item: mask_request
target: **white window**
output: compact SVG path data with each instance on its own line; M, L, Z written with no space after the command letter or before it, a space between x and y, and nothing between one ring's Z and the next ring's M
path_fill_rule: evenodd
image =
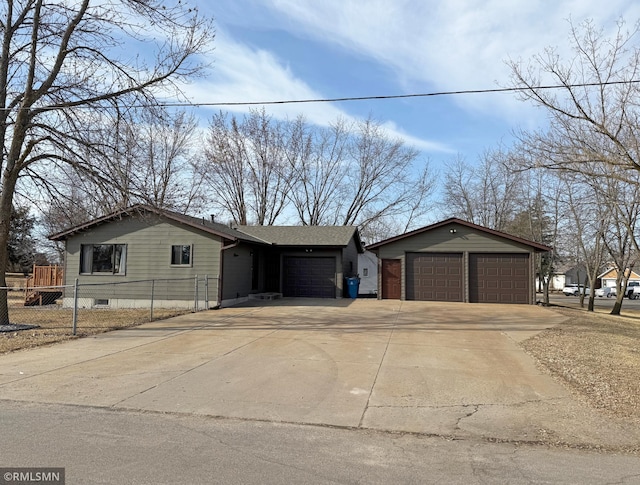
M192 266L192 245L172 245L171 254L171 266Z
M127 246L122 244L92 244L88 245L81 245L80 264L80 274L117 274L124 275L126 267L126 250Z
M363 268L363 277L368 277L369 275L369 273L368 268Z

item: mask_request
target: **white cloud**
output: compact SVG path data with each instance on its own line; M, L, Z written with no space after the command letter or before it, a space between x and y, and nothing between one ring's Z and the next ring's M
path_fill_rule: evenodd
M326 97L311 88L308 84L296 76L286 64L271 53L260 49L254 49L233 41L225 33L218 30L214 55L215 60L211 74L207 79L197 81L182 88L191 102L220 103L245 102L251 101L262 102L285 100L318 99ZM340 117L347 120L354 120L354 117L330 103L308 103L302 104L293 104L267 105L268 113L279 118L296 118L302 111L309 122L326 127ZM421 150L448 153L453 151L441 143L417 138L407 134L393 123L385 123L385 128L390 136L403 138L409 144ZM242 113L249 111L249 106L219 106L210 108L214 110L233 111Z
M323 54L338 49L377 63L388 76L384 81L387 86L397 86L396 91L375 94L391 94L493 88L508 85L510 74L505 59L527 60L548 46L557 46L563 56L568 54L568 18L576 24L588 18L613 31L617 19L626 18L631 28L640 15L640 3L632 0L610 0L605 3L595 0L531 0L523 3L510 0L378 0L322 0L221 0L206 7L221 18L220 28L227 26L233 31L258 31L267 40L265 33L284 31L300 39L309 39L309 62L313 62L313 42L330 46ZM259 49L248 47L219 28L214 55L215 63L211 78L188 87L194 101L233 101L323 98L313 79L305 79L283 60L270 51L268 41ZM496 137L505 136L505 124L532 129L544 123L544 112L522 103L511 93L499 94L452 96L445 99L470 113L470 120L486 120L485 125L502 125ZM294 117L303 112L310 122L325 126L339 117L354 119L346 110L348 105L317 103L312 104L270 105L268 111L279 117ZM390 115L396 122L386 121L385 125L392 136L401 136L416 147L428 152L447 153L453 151L446 144L407 135L426 131L407 116L399 108L397 116ZM467 121L458 113L459 121L435 131L452 144L461 141L455 134L456 125L464 126ZM245 113L248 106L215 108ZM493 143L493 136L487 129L485 140L470 144ZM342 78L340 86L353 85L353 80ZM425 121L425 128L438 122L436 117Z
M276 27L295 31L296 35L313 38L369 57L393 69L402 87L412 90L455 90L493 88L509 83L509 71L503 62L507 59L528 59L548 46L567 46L569 17L576 24L590 17L599 25L613 28L615 20L624 16L632 25L640 16L640 3L627 0L572 0L514 2L510 0L487 0L480 2L473 0L422 1L408 0L325 0L321 1L272 0L273 20L280 23ZM523 106L510 95L458 96L455 101L468 108L488 112L502 111L503 116L521 115Z

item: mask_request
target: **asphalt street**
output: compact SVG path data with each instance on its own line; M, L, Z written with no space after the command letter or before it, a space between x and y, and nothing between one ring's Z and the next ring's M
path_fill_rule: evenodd
M419 483L424 484L607 484L634 484L640 482L640 459L634 456L509 443L496 443L479 440L452 440L413 434L343 429L321 426L305 426L187 415L125 411L79 406L52 405L6 402L0 405L0 453L2 466L21 467L65 467L67 484L278 484L292 483L301 484L354 483L379 484Z
M566 296L562 294L554 294L556 293L550 295L550 303L564 306L575 307L579 307L580 303L580 299L575 296ZM622 307L622 313L626 313L635 316L640 316L640 299L636 300L631 300L624 297ZM594 302L596 308L605 310L612 308L616 300L614 297L610 298L604 297L595 297ZM538 293L537 298L540 302L542 299L542 295ZM588 297L586 297L584 301L585 308L588 303Z

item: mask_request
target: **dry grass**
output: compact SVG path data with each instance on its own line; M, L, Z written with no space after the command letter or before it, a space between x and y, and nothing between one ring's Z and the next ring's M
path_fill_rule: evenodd
M8 273L4 275L7 285L7 287L16 290L24 290L26 283L27 278L23 274L15 273Z
M49 305L41 307L24 307L24 294L20 292L9 292L10 317L11 323L39 325L34 329L0 333L0 354L20 349L31 348L47 344L134 326L150 321L150 311L146 309L125 309L119 310L103 309L79 310L77 332L76 337L72 333L72 310L56 305ZM154 309L154 321L190 312L188 310L172 309Z
M543 332L523 343L524 349L555 377L563 382L576 394L593 406L611 415L640 421L640 319L631 317L617 317L566 308L558 308L557 311L568 317L561 325Z

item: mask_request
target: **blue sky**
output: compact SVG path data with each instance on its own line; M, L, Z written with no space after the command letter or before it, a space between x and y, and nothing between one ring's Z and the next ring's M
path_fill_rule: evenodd
M509 71L504 62L508 59L528 59L548 46L557 47L560 53L568 58L568 18L577 24L588 18L613 33L616 21L622 17L632 26L640 16L640 3L627 0L548 0L489 0L480 2L469 0L414 1L404 0L271 0L192 0L204 14L214 16L217 33L211 58L213 65L207 76L188 86L185 91L192 102L233 102L418 93L461 90L490 89L509 85ZM355 119L371 116L383 123L392 135L403 137L407 143L417 147L436 169L446 169L446 163L458 155L473 163L484 150L511 143L511 133L515 129L544 126L544 114L517 100L513 94L502 93L376 101L365 101L277 106L268 106L267 111L277 117L293 117L302 113L310 122L325 126L339 116ZM206 119L220 108L199 108L198 115ZM248 107L228 107L225 111L244 112Z

